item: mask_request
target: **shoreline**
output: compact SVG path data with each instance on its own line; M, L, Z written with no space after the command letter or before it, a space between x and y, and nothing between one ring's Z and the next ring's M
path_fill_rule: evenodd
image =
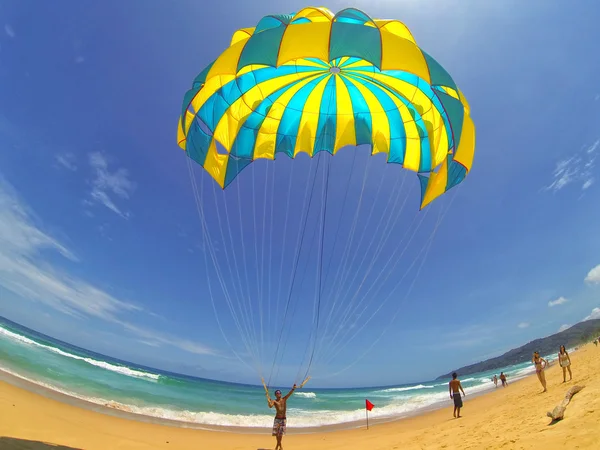
M189 421L171 419L143 414L101 404L70 395L40 384L0 368L0 381L35 394L57 401L61 403L115 417L146 423L187 429L236 434L255 434L262 435L266 432L270 432L271 427L247 427L231 425L223 425L207 424ZM367 426L365 419L317 426L298 427L290 426L287 434L306 435L357 429ZM395 422L412 418L443 409L448 406L448 400L441 401L398 415L369 418L369 426ZM468 394L468 398L472 399L489 394L503 387L499 384L497 388L492 387L479 390L471 394ZM511 385L529 377L532 373L512 380Z
M539 381L532 375L480 395L467 393L460 419L452 418L452 401L447 401L444 408L427 411L414 416L385 421L369 421L369 429L362 423L355 429L321 428L315 433L301 433L290 424L284 440L285 449L336 450L369 450L458 448L467 449L495 448L514 449L533 449L596 448L600 435L600 380L600 350L589 343L571 354L574 380L563 384L561 368L554 365L545 370L549 393L542 394ZM67 403L0 380L0 410L3 414L0 423L0 447L8 449L37 449L60 445L70 449L103 450L110 448L125 450L164 449L207 449L232 450L273 448L274 440L269 430L259 429L237 432L225 428L208 430L140 420L140 416L98 407L94 410ZM577 384L585 388L573 398L562 421L552 424L546 414L560 402L568 389Z

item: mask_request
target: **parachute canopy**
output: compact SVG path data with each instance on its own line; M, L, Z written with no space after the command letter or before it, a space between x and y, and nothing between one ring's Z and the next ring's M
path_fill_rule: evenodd
M185 96L178 128L178 144L225 189L249 163L259 158L274 159L279 152L293 158L303 151L312 157L323 150L333 155L344 146L371 145L372 154L385 153L389 163L395 163L419 174L421 185L421 208L462 181L471 167L474 155L475 132L467 101L448 72L434 59L419 47L407 27L399 21L374 19L354 8L345 9L336 14L325 8L308 7L294 14L264 16L255 27L238 30L233 35L230 47L200 73Z

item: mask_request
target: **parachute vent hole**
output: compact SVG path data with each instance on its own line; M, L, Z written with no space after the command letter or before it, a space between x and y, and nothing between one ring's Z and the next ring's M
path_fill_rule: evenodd
M339 74L341 71L342 70L338 67L331 67L329 70L329 72L335 74Z

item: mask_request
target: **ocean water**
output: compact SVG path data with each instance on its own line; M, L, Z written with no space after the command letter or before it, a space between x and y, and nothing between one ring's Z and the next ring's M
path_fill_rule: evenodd
M198 378L145 367L107 357L54 339L9 321L0 317L0 370L69 396L97 404L156 418L173 420L201 426L271 427L274 413L266 404L263 386L242 385ZM391 419L411 415L424 409L439 406L451 407L448 396L448 380L436 380L397 386L343 389L312 389L308 387L296 392L288 404L288 426L296 428L316 427L351 423L365 419L365 398L369 399L376 406L369 414L370 418ZM530 362L488 372L466 376L461 381L468 396L495 388L489 378L503 370L507 375L510 383L535 371Z

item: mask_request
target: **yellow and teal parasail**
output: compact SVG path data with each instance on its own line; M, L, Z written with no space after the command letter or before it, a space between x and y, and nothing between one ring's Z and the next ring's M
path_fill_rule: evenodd
M293 158L303 151L311 157L322 151L333 154L345 146L371 145L373 154L387 153L387 161L418 173L421 185L421 209L462 181L471 168L475 146L475 130L466 99L446 70L426 52L419 48L408 28L400 21L373 19L363 12L353 8L345 9L336 14L325 8L309 7L290 15L270 15L261 19L255 28L241 29L234 33L229 47L195 78L192 89L186 93L178 128L178 144L225 189L250 162L260 158L273 159L281 152Z

